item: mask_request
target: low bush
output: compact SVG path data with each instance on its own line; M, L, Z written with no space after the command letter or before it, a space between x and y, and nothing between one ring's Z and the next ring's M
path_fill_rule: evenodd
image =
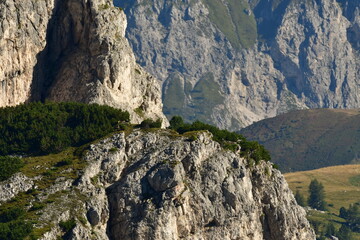
M70 231L76 226L76 222L75 219L70 219L66 221L61 221L59 224L60 228L65 232L69 232Z
M161 128L162 123L161 119L159 119L155 121L151 119L147 119L143 120L139 126L139 127L143 129L154 128Z
M19 171L22 166L23 168L24 164L21 158L16 157L4 156L0 156L0 170L1 168L0 175L0 181L3 181L7 179L15 173Z
M272 159L269 153L262 145L257 142L247 141L245 137L238 133L232 132L226 130L222 130L214 126L198 121L196 121L191 124L185 123L180 116L174 116L170 121L170 126L169 128L174 130L181 134L192 131L206 130L212 133L213 137L213 140L219 142L223 148L236 152L239 145L241 148L240 155L248 160L252 159L257 165L261 160L268 161Z
M33 228L31 224L27 222L25 222L22 218L25 213L25 210L21 208L15 208L9 209L4 211L0 213L0 240L21 240L25 238L31 233Z

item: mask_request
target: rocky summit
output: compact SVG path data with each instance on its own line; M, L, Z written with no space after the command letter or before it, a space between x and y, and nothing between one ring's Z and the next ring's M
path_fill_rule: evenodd
M193 133L195 137L177 135L168 130L162 130L146 132L138 129L127 136L123 133L119 133L90 145L83 158L86 164L77 179L58 177L51 186L37 194L31 205L40 200L48 203L41 211L40 219L36 225L39 229L48 229L41 239L56 239L64 233L57 223L76 217L76 223L70 231L66 233L65 239L243 239L255 240L259 239L276 240L286 239L301 240L316 239L313 231L308 223L304 209L297 205L293 195L281 173L272 167L271 163L262 162L257 165L252 165L231 151L222 149L218 143L213 141L210 133L206 132ZM16 191L25 191L35 187L44 176L35 176L31 180L19 174L10 179ZM15 193L6 191L0 193L0 201L10 200ZM0 189L5 188L8 182L0 183Z
M164 111L169 117L180 113L189 120L198 119L210 122L224 128L237 130L256 121L295 109L318 108L359 108L359 46L360 2L349 0L219 0L179 1L155 0L154 1L136 0L123 1L115 0L116 4L124 8L129 22L127 34L139 62L142 66L161 80L163 84Z

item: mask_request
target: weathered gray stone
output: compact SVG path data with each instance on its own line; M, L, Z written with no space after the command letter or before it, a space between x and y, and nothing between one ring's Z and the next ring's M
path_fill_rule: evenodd
M192 142L180 136L176 139L164 130L156 133L143 133L139 131L134 132L127 137L122 134L116 135L97 144L93 145L85 158L91 164L84 173L78 187L92 196L95 189L90 180L95 174L99 180L98 186L109 186L106 195L97 191L96 198L103 201L90 200L88 208L108 209L106 220L98 225L103 231L108 230L110 239L267 239L316 239L306 219L304 210L297 205L292 193L280 172L272 168L271 163L264 163L252 168L247 167L247 162L234 153L222 150L218 143L212 141L209 132L199 133L197 140ZM117 181L112 182L105 181L106 171L100 171L101 161L107 161L109 157L114 159L112 163L116 166L120 164ZM115 146L119 147L119 153L115 155L105 150ZM96 231L99 236L106 236L105 232Z
M7 201L14 197L21 192L25 192L31 189L35 186L34 183L33 179L27 178L24 174L20 173L16 173L7 180L2 182L0 182L0 205L2 205L2 203Z
M257 20L259 40L247 49L236 49L231 45L229 40L212 19L211 12L203 1L176 1L156 0L151 3L141 0L131 0L126 2L126 11L129 23L127 34L139 62L151 73L160 79L163 84L165 110L170 114L182 114L189 119L199 118L205 121L210 121L223 128L239 129L261 119L268 118L293 109L314 108L360 108L359 90L360 1L314 0L288 0L284 1L258 0L241 1L244 5L248 4ZM220 87L204 96L196 96L194 86L211 73ZM231 21L230 11L221 16ZM223 97L220 102L214 100ZM203 109L210 104L210 109ZM224 1L217 1L221 5Z

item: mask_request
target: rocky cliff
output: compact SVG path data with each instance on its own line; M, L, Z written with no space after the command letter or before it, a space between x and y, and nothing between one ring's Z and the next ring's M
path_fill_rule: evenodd
M38 177L31 172L32 176L15 175L13 179L26 179L27 184L12 183L22 191L32 188L39 190L28 191L26 195L21 195L10 201L20 203L24 196L28 196L27 205L30 209L45 203L44 207L32 211L38 219L36 220L37 234L41 233L42 239L56 239L63 234L66 239L250 239L269 239L277 240L286 239L303 240L316 239L305 216L305 211L297 205L292 193L280 172L269 163L262 162L258 165L252 165L231 151L222 149L218 143L213 141L210 132L201 132L193 133L195 137L188 135L178 135L168 130L161 130L146 132L138 130L127 135L119 133L90 145L84 154L81 161L85 164L82 170L78 170L78 177L69 178L78 165L74 160L72 165L57 168L59 176L41 173ZM67 233L57 223L74 218L76 223ZM46 171L48 163L43 158L42 165L32 165L36 171ZM13 193L4 192L0 196L1 201L5 201L13 197ZM45 188L42 186L49 183L50 178L52 183Z
M175 1L157 0L153 2L142 0L121 1L115 0L116 4L125 8L129 23L127 34L139 62L150 72L162 80L163 86L164 112L168 115L181 114L190 120L195 118L212 122L221 127L237 129L264 118L270 117L293 109L314 108L359 108L359 41L360 1L338 0L243 0L235 1L229 0Z
M29 0L24 1L2 0L0 4L0 84L0 106L7 106L35 100L70 101L105 104L129 111L134 122L138 122L144 118L160 118L167 122L162 112L162 106L160 88L156 79L151 76L135 63L135 58L129 45L124 35L127 23L124 12L119 8L115 8L110 0L68 0L64 1L56 0L35 1Z

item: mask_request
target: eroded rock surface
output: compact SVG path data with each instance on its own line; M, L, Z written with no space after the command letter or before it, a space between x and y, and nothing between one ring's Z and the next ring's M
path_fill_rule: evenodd
M4 202L8 201L18 194L22 192L26 192L27 190L32 189L35 185L33 180L27 177L23 174L22 173L19 173L15 174L7 180L6 181L0 182L0 205Z
M118 133L92 144L86 148L81 161L65 166L56 174L55 169L29 178L20 173L0 184L0 203L5 204L27 199L26 209L36 215L34 226L38 238L45 240L55 240L61 237L68 239L188 239L195 239L304 240L315 239L315 235L306 218L305 210L297 205L293 195L281 173L272 167L271 162L264 162L254 165L231 151L222 149L218 143L212 140L212 135L206 131L193 133L186 136L178 135L169 130L156 130L148 131L136 130L130 133ZM65 230L59 222L66 222L70 228ZM23 195L18 194L30 189L33 190Z
M272 168L272 164L264 162L257 166L247 167L247 161L232 152L221 149L218 143L211 140L211 134L204 132L198 134L197 140L191 141L184 137L173 137L172 133L164 130L152 133L134 132L127 137L123 134L117 134L90 147L84 159L89 163L75 187L86 197L83 214L89 223L79 224L73 230L70 239L88 239L90 233L97 239L277 239L316 239L305 216L305 211L297 205L292 193L280 172Z

